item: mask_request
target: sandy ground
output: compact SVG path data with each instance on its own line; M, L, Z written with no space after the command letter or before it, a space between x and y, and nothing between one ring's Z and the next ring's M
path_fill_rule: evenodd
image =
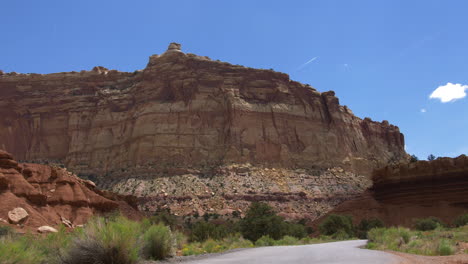
M401 262L395 264L468 264L468 254L463 254L448 256L425 256L409 254L400 252L390 251L385 251L395 255L401 257Z

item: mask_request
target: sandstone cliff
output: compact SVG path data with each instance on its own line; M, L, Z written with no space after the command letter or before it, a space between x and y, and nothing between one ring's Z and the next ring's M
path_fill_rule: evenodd
M55 226L65 222L69 227L83 224L93 215L117 210L128 217L135 219L142 217L136 209L136 202L135 198L117 195L97 189L92 182L82 179L62 168L36 164L18 164L9 153L0 150L0 224L6 224L10 212L18 207L29 216L19 224L27 229L35 228L46 225Z
M415 218L420 218L434 216L439 218L448 223L452 223L455 217L468 211L468 156L462 155L456 158L439 158L433 161L423 161L387 166L375 171L373 177L374 185L370 190L362 195L341 204L334 209L332 213L352 215L358 221L363 218L377 217L383 220L387 225L398 225L413 226Z
M177 45L172 45L169 50L161 55L152 55L146 69L129 73L97 67L90 71L44 74L23 74L9 73L0 75L0 147L12 153L20 160L49 160L63 163L74 172L101 176L130 168L198 167L247 162L280 167L327 168L339 166L351 171L367 174L374 168L405 159L404 140L398 128L385 122L374 122L367 118L363 120L353 115L347 107L340 105L333 91L321 93L309 86L290 80L288 75L270 70L252 69L181 52Z

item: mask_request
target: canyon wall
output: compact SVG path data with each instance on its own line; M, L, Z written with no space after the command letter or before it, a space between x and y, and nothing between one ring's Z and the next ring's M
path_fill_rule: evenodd
M379 122L358 118L345 106L341 106L334 92L319 92L309 86L290 80L288 75L270 70L254 69L212 60L208 58L180 52L178 45L171 45L169 50L161 55L152 55L146 69L129 73L95 67L92 71L40 74L0 73L0 147L12 153L20 160L64 163L71 170L82 175L116 175L128 169L154 171L192 167L201 168L233 163L248 163L291 168L327 168L339 166L353 172L369 175L372 169L408 158L404 150L404 139L398 128L385 121Z
M364 218L378 217L388 225L403 225L411 227L415 219L434 216L439 218L448 223L452 223L456 217L468 211L468 156L462 155L456 158L439 158L433 161L421 161L396 165L390 165L375 171L373 175L373 187L363 194L341 204L331 211L332 213L352 215L357 222Z

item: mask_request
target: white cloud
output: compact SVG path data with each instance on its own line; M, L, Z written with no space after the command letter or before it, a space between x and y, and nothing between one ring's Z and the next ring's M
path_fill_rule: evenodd
M429 98L434 99L440 99L442 103L445 103L457 100L466 97L466 92L464 91L468 89L468 85L457 84L449 83L445 84L447 85L440 86L432 92Z
M423 108L419 111L422 113L426 113L427 111L427 110Z

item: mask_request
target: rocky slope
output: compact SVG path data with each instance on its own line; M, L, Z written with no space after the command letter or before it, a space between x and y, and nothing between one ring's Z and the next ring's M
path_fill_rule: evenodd
M456 158L439 158L433 161L421 161L384 167L375 171L373 177L374 185L368 192L352 200L344 202L335 208L332 213L352 215L358 221L363 218L377 217L383 220L387 225L399 225L412 226L415 218L421 218L433 216L437 217L448 223L452 223L455 217L468 211L468 156L462 155Z
M178 207L180 214L195 208L186 197L213 196L227 202L214 208L209 199L197 200L204 211L241 208L251 199L300 201L291 205L294 210L314 215L325 210L303 209L315 199L333 199L331 203L319 203L326 208L359 192L369 184L372 169L408 158L404 148L404 139L398 128L385 121L381 122L358 118L345 106L341 106L333 91L321 93L309 86L290 80L288 75L270 70L253 69L181 52L180 45L172 43L164 54L151 56L148 65L144 70L128 73L96 67L91 71L45 74L0 74L0 145L21 160L62 164L82 177L91 179L101 186L121 192L138 195L143 198L141 205L144 210L168 204L156 197L161 195L186 203ZM329 173L329 168L335 168L343 178L339 179ZM245 172L239 171L242 166L248 168Z
M84 224L92 215L112 212L116 210L133 219L137 219L142 216L136 209L136 199L98 190L93 183L79 178L65 169L51 166L36 164L18 164L9 153L0 149L0 224L15 224L15 228L35 229L42 226L56 226L63 223L70 227Z

